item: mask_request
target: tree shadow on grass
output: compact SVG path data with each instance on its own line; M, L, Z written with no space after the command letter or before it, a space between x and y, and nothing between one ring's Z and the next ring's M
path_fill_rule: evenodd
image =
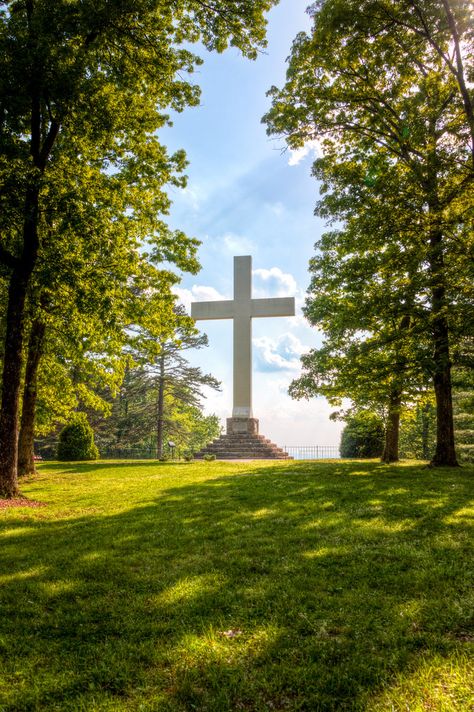
M217 462L205 481L158 491L156 501L112 516L88 516L54 521L19 518L1 538L2 606L0 645L5 659L0 709L7 711L36 709L191 710L362 710L373 695L393 682L396 676L433 655L461 657L472 633L472 520L467 509L474 489L469 471L402 469L363 463L286 463L274 469L254 464L241 474L220 477ZM151 477L143 486L157 486Z
M184 467L189 464L183 461L170 462L151 459L145 460L130 460L126 461L122 460L104 460L97 462L93 461L81 462L46 462L41 464L38 471L42 475L42 468L49 472L63 472L86 473L101 471L113 471L117 469L141 468L154 467L158 468L177 467L177 468Z

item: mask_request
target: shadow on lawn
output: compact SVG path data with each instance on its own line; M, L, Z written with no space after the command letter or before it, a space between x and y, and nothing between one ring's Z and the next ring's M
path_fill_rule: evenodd
M49 472L73 472L77 474L86 474L99 471L113 471L118 469L141 468L149 468L153 466L158 468L181 467L190 466L184 461L171 462L148 459L146 460L131 460L127 461L121 460L117 461L113 460L108 460L80 462L48 462L42 463Z
M397 673L415 667L419 656L461 654L471 634L473 568L468 516L462 512L472 497L472 478L467 471L433 471L407 467L403 469L358 463L325 465L304 463L283 464L277 471L253 466L247 474L221 477L216 462L214 479L166 490L154 503L111 516L52 521L20 520L2 546L3 614L0 624L0 651L5 654L5 678L8 682L0 706L5 711L36 709L106 709L153 710L363 710L368 698L393 681Z

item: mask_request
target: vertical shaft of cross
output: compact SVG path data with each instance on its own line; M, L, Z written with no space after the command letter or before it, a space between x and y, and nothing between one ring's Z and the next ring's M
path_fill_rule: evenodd
M191 307L191 315L195 320L220 319L233 319L233 405L232 418L228 419L228 432L258 432L258 420L253 417L252 408L252 351L251 326L253 318L291 316L295 313L294 298L252 299L251 279L252 269L252 260L250 256L234 256L234 299L193 303Z
M252 357L251 338L252 334L251 305L251 256L240 256L234 258L234 313L233 336L233 417L252 418Z

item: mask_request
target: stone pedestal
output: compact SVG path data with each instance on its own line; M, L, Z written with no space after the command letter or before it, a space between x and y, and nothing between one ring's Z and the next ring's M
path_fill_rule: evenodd
M195 455L195 459L201 459L207 455L212 454L218 459L291 459L288 454L268 439L259 434L259 421L255 418L232 417L227 419L227 432L208 445Z
M254 435L258 435L259 431L259 421L255 418L243 418L233 417L231 418L227 418L227 427L226 429L227 435L240 435L245 434Z

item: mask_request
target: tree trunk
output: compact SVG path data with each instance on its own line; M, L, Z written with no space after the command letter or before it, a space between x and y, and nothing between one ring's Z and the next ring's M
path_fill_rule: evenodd
M451 377L451 367L449 337L449 327L446 312L446 290L444 284L444 258L442 248L442 236L441 231L436 230L431 234L430 247L430 266L433 278L432 291L432 322L434 350L433 354L434 368L433 379L436 401L437 432L435 453L431 462L432 466L458 466L455 449Z
M39 244L38 231L39 184L33 183L27 187L25 196L23 236L23 251L11 273L8 295L2 389L2 396L0 416L0 496L10 498L18 495L18 475L17 470L18 448L18 422L23 352L23 339L26 297L31 276L37 260Z
M26 297L31 277L37 261L39 246L38 223L40 187L42 178L53 147L60 130L60 123L49 115L43 117L41 108L42 78L41 73L42 69L37 52L37 40L33 18L34 3L28 0L26 7L28 22L28 34L27 45L29 56L28 60L30 75L29 87L31 102L30 127L30 152L32 165L28 164L26 175L29 176L25 191L23 214L22 248L20 256L14 259L9 286L8 296L0 421L0 496L12 498L18 493L18 476L17 469L18 447L18 421L22 366L23 337Z
M156 446L156 455L159 460L163 457L164 418L164 401L165 379L165 359L163 354L160 358L160 374L158 380L157 412L157 421L156 435L157 439Z
M440 317L435 324L435 352L434 356L435 364L435 370L433 378L436 401L437 427L436 450L430 465L437 466L458 466L455 448L451 377L451 367L448 336L448 327L445 318Z
M18 445L18 476L23 476L36 473L34 457L34 431L37 395L37 385L39 364L43 351L45 331L45 323L40 319L34 319L31 328L28 350L23 396L21 421Z
M430 279L431 303L431 320L433 343L433 378L436 401L437 432L435 453L430 465L435 466L458 466L455 449L453 410L451 384L450 335L448 319L448 305L446 297L446 269L444 252L443 213L439 198L439 164L436 146L437 137L436 122L437 116L430 117L428 133L434 147L428 156L427 168L428 215L430 222L429 233L428 256Z
M393 389L390 395L389 408L385 437L385 444L381 462L388 463L399 461L399 440L400 418L401 399L402 393L400 389Z
M8 293L8 301L6 321L6 331L2 383L2 394L0 418L0 497L12 498L18 495L17 463L18 447L18 417L21 382L24 321L25 304L28 282L28 276L20 266L12 271Z

